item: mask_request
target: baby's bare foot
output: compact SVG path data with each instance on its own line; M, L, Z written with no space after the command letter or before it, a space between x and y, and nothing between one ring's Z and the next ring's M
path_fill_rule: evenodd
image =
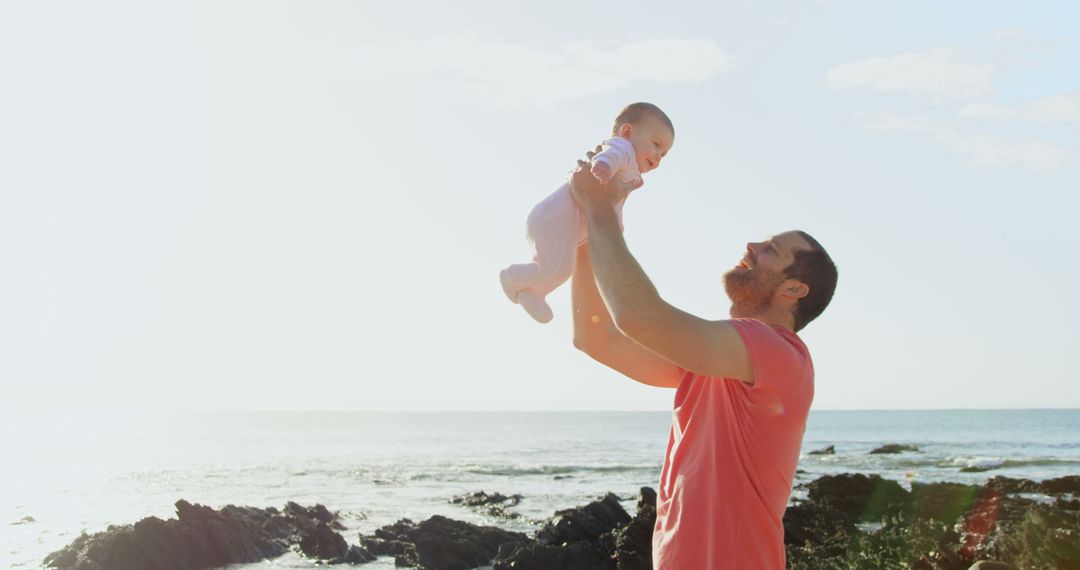
M499 276L501 286L505 294L510 301L514 303L518 303L518 290L513 282L508 269L502 269Z
M536 293L530 289L526 289L517 294L518 302L534 320L543 324L550 322L553 317L552 310L546 302L543 296Z

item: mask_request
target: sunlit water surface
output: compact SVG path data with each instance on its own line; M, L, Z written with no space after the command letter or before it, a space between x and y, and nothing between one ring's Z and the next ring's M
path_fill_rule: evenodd
M45 555L62 547L83 532L98 532L110 524L130 523L147 516L174 517L174 502L181 498L217 507L227 504L280 507L290 500L305 504L322 503L342 514L347 541L405 517L418 522L434 514L526 532L558 509L581 505L611 490L627 500L623 504L631 513L638 488L656 485L669 426L669 413L414 413L322 412L318 413L195 413L155 415L10 415L3 424L4 462L0 515L0 567L37 568ZM1080 410L1034 410L1030 411L912 411L812 412L807 430L799 480L805 482L823 474L847 472L878 473L896 480L982 482L994 474L1039 479L1080 473ZM479 490L523 495L517 521L495 520L448 502L452 496ZM274 560L245 566L249 569L315 566L293 553ZM915 444L921 451L897 455L867 455L872 448L888 443ZM836 455L805 455L827 445L836 445ZM393 560L387 557L365 568L393 568ZM963 467L987 468L981 472L960 472Z

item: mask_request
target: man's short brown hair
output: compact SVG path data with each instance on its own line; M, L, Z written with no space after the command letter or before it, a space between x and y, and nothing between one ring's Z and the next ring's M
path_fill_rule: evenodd
M799 300L794 309L795 324L793 329L797 332L820 315L829 304L834 294L838 276L836 265L818 241L804 231L795 231L811 245L811 249L801 249L794 252L795 260L782 272L788 277L804 283L810 288L807 296Z
M674 127L669 117L658 107L650 103L642 102L635 102L625 107L616 118L612 131L613 134L617 134L620 126L626 123L634 124L642 120L647 116L654 116L660 119L670 130L674 136Z

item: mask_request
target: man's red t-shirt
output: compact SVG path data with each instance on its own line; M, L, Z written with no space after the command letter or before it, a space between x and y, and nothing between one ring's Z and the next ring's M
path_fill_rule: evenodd
M675 395L674 414L659 486L656 523L653 536L653 566L655 570L783 569L785 565L782 518L790 495L810 404L813 397L813 365L807 348L794 332L752 319L736 319L731 321L745 344L754 376L753 387L737 380L703 376L686 370Z

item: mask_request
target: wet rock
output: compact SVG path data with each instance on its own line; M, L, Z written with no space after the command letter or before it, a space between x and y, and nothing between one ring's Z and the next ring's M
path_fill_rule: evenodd
M991 478L986 484L986 487L1004 494L1033 493L1041 492L1038 483L1025 479L1017 479L1001 476Z
M809 455L831 455L835 454L835 445L830 445L826 447L816 450L809 452Z
M553 569L574 570L592 570L615 569L614 561L607 555L586 541L581 541L570 544L556 545L548 545L532 542L525 545L501 551L493 566L493 570L549 570Z
M967 512L982 493L982 488L975 485L966 485L954 483L941 483L925 484L914 481L911 485L911 504L910 508L917 518L927 518L950 524L956 522L957 518Z
M329 511L324 505L318 504L312 507L304 507L291 501L286 504L285 512L292 515L298 520L312 519L326 523L336 530L345 530L344 525L339 522L336 514Z
M302 530L299 545L301 552L309 557L320 559L330 559L345 558L349 550L349 546L341 535L333 531L327 523L320 520L312 527Z
M1051 505L1028 502L1024 504L1021 516L1008 516L998 521L993 532L974 550L979 559L991 559L1003 561L1021 568L1080 568L1080 512Z
M896 454L904 452L916 452L920 450L916 447L918 446L902 444L888 444L871 450L868 454Z
M605 497L581 507L558 511L543 526L536 534L536 540L543 544L567 544L580 541L595 542L603 535L630 522L631 518L622 507L617 496L609 492Z
M852 522L859 520L866 521L879 520L884 514L897 513L908 504L908 492L895 481L884 479L877 475L843 474L832 476L823 476L807 485L809 500L822 506L840 512Z
M808 498L789 507L784 516L785 542L790 570L807 570L823 568L910 568L920 570L966 570L979 560L994 560L1019 568L1080 568L1080 501L1063 492L1053 503L1026 498L1023 494L1070 490L1075 479L1061 478L1038 483L1027 480L996 477L983 486L953 483L913 484L910 494L874 476L848 475L823 477L807 485ZM851 524L860 520L871 524Z
M357 564L374 561L378 558L375 555L369 552L359 545L350 545L342 561L351 564Z
M43 563L47 567L62 569L117 569L196 570L229 564L256 562L281 555L296 543L309 555L329 561L343 561L348 552L344 539L329 527L336 521L323 506L306 508L293 504L284 511L230 505L218 510L181 500L176 503L177 519L164 520L154 517L144 518L133 525L109 526L104 532L82 535L64 548L47 556Z
M1042 494L1053 496L1069 494L1080 497L1080 476L1070 475L1037 482L1026 479L1017 479L1001 476L991 478L986 484L987 487L999 492L1007 494L1017 494L1021 493Z
M495 517L513 519L520 518L520 514L507 510L518 505L522 499L522 495L516 494L509 497L496 492L490 496L482 490L474 493L452 497L451 503L473 508Z
M363 546L377 555L394 555L396 565L433 570L464 570L490 564L498 553L501 546L509 544L523 545L528 539L524 534L512 532L489 526L480 526L436 515L416 525L406 518L376 531L374 537L360 537Z
M1080 476L1072 475L1058 478L1046 480L1039 484L1040 491L1048 495L1059 495L1068 493L1080 498Z
M633 521L614 494L608 493L605 497L581 507L558 511L536 532L534 541L517 548L506 548L500 551L494 565L495 569L591 568L595 569L616 568L616 552L618 548L619 531ZM643 489L638 505L646 504L643 516L649 517L649 502L651 499L653 520L655 523L655 491ZM634 537L628 535L623 538L627 551L627 565L633 564L631 560L642 547L634 541Z
M652 546L651 541L656 519L656 492L650 487L641 487L638 498L636 514L630 522L621 528L615 531L615 557L617 570L652 570L651 550Z
M792 545L814 544L820 549L831 550L830 555L842 555L847 550L847 543L845 539L831 548L827 546L834 535L843 535L854 528L851 516L825 505L811 501L802 501L787 508L783 518L785 544Z

